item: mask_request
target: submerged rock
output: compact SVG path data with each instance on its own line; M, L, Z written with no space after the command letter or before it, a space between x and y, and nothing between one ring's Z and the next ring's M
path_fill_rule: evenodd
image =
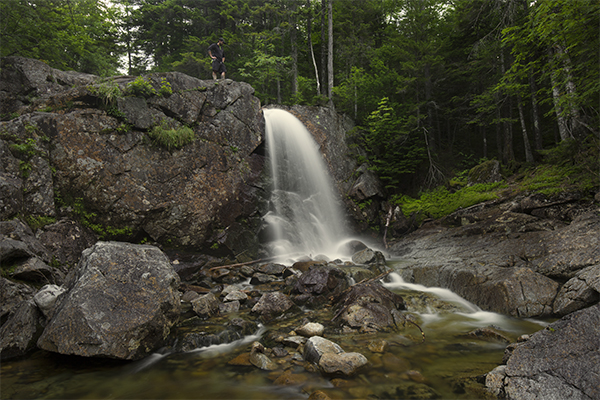
M353 375L362 367L366 365L368 361L364 355L354 352L346 352L337 344L320 336L315 336L308 339L304 348L304 359L309 362L317 364L322 373L329 375L341 375L348 376Z
M38 347L58 353L85 356L96 356L123 359L140 359L160 346L180 316L179 279L167 257L155 246L113 242L99 242L84 252L77 269L70 276L65 285L69 292L62 297L53 317L38 340Z

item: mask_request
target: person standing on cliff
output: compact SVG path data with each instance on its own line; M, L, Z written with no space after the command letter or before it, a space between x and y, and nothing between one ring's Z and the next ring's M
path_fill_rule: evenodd
M208 49L208 53L212 60L212 73L213 79L217 79L219 73L222 79L225 79L226 68L224 63L225 61L225 55L224 51L222 47L225 43L223 38L219 38L218 42L210 45Z

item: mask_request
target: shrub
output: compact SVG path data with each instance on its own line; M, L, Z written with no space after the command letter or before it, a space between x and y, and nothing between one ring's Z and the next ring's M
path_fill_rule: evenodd
M127 84L127 89L129 94L136 96L146 97L147 98L157 93L151 84L150 81L139 75L134 81Z
M163 122L163 124L155 126L149 134L149 136L154 142L170 151L174 149L177 149L182 147L189 143L193 142L195 135L194 131L190 128L186 126L183 126L176 129L169 129Z
M116 82L112 81L106 81L96 86L92 86L88 87L89 91L93 94L99 97L103 102L105 106L110 106L114 105L117 99L123 96L123 94L119 86Z
M170 96L173 92L170 82L168 82L165 78L161 78L161 86L159 90L159 94L166 97Z

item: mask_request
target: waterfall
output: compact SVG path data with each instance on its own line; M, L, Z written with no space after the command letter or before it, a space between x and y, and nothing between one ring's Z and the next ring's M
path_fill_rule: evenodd
M270 253L274 256L284 257L325 255L331 258L337 257L336 250L338 245L346 236L342 213L334 192L334 186L317 144L302 122L287 111L275 109L265 109L267 155L271 166L272 189L270 201L270 209L263 219L268 226L269 240L268 246Z

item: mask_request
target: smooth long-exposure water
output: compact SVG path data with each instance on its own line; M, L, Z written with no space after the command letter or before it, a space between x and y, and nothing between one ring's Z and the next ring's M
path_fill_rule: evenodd
M271 199L272 209L263 217L270 229L269 251L275 256L327 254L332 259L336 258L334 253L339 242L348 237L332 181L317 144L302 122L286 110L272 109L265 109L266 141L271 172L272 186Z
M423 287L402 282L397 275L392 274L393 281L383 284L389 289L402 295L412 316L426 334L423 343L419 329L409 324L401 330L371 334L337 335L325 332L324 336L341 345L344 350L360 352L369 359L369 365L357 375L349 378L325 377L301 361L281 363L281 370L263 371L251 366L237 366L227 364L238 355L249 351L252 341L267 338L270 331L291 331L304 318L330 326L331 309L307 310L293 320L275 322L261 328L256 334L230 344L218 345L187 352L154 354L140 361L125 362L65 356L39 351L21 360L3 362L1 366L1 381L2 399L258 399L305 398L316 390L321 390L334 399L385 398L421 398L470 399L483 397L483 387L476 378L500 364L507 342L468 335L473 329L491 326L514 342L520 335L537 331L546 325L541 321L518 319L484 311L445 289ZM294 384L285 385L276 380L284 373L284 365L288 365L287 373L295 377ZM289 347L290 358L297 349Z

